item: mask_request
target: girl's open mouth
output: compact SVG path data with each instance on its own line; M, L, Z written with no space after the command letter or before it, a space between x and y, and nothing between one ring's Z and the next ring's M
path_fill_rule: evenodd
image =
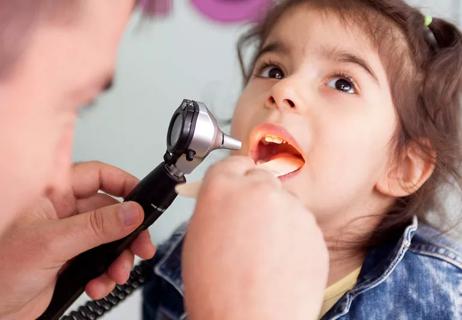
M264 165L265 168L271 170L280 178L291 175L299 171L305 165L305 160L297 145L294 140L286 130L278 126L270 124L265 124L255 129L251 139L251 156L257 165Z

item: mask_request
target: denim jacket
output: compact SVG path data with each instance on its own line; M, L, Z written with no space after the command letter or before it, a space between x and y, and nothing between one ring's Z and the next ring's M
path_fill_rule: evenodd
M367 254L356 284L353 289L345 293L339 301L324 315L322 319L403 319L462 319L462 259L460 247L443 236L436 230L426 225L419 224L415 217L412 223L406 228L400 238L372 250ZM143 299L143 316L145 320L186 319L183 303L183 286L181 276L181 252L186 226L182 226L173 235L169 241L160 247L156 256L152 261L153 277L144 288Z

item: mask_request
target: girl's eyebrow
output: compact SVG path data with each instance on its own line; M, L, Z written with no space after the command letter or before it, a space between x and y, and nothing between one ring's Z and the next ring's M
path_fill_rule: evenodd
M355 64L359 66L363 69L379 84L378 78L370 66L365 59L361 57L354 53L347 51L343 49L332 47L323 47L320 51L320 56L326 57L337 62L351 63Z
M289 50L287 46L283 43L279 41L272 41L262 46L262 47L257 54L255 58L255 62L256 61L263 55L267 53L277 53L284 54L282 55L288 54Z

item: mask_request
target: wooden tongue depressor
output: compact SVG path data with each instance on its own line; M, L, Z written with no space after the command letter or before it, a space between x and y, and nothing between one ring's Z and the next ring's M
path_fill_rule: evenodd
M303 165L303 160L292 157L280 157L264 163L257 164L257 168L269 171L277 177L283 176L298 169ZM197 198L198 193L201 186L202 181L198 181L194 182L182 184L176 186L176 192L181 196L191 198Z

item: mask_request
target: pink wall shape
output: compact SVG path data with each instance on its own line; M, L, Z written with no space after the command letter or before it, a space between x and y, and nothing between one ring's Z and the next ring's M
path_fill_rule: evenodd
M255 21L270 7L272 0L191 0L195 7L202 13L214 21L231 23L232 22Z
M162 16L166 16L170 14L173 7L173 0L141 0L140 5L143 11L148 13L151 15Z

